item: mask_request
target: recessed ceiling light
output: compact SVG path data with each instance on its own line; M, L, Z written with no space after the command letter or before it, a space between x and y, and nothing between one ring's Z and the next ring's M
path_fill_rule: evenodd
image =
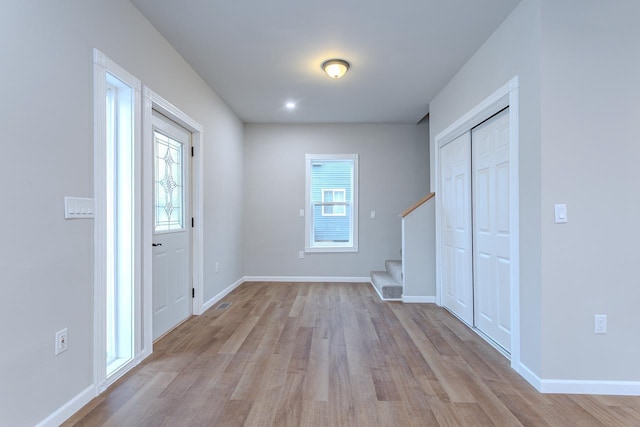
M296 108L296 104L294 102L290 101L288 102L286 102L285 106L288 110L292 110Z
M328 76L334 79L338 79L345 75L349 69L350 65L347 61L340 59L331 59L326 61L321 65L322 69L326 72Z

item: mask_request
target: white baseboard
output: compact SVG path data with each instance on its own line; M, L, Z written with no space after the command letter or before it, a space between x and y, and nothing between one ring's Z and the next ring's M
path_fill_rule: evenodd
M77 395L55 411L46 418L36 425L36 427L57 427L60 425L73 415L93 399L97 395L95 386L91 385Z
M640 381L626 381L574 380L543 379L541 385L540 391L543 393L582 394L603 395L617 395L640 396Z
M435 296L404 296L403 294L402 301L405 303L435 303L436 301Z
M380 299L384 299L379 291L376 287L371 280L369 282L372 287L378 295L379 295Z
M541 386L542 382L541 378L536 375L532 370L522 363L520 363L517 372L538 391L541 391Z
M615 395L640 396L640 381L614 381L592 380L573 380L551 379L542 379L528 368L528 367L521 363L519 371L520 375L541 393L550 394L579 394L602 395Z
M209 300L205 302L201 308L201 313L203 313L210 308L219 301L221 300L241 284L246 281L244 277L242 277Z
M250 282L304 282L311 282L315 283L319 282L336 283L368 283L371 279L368 277L330 277L308 276L245 276L243 281Z

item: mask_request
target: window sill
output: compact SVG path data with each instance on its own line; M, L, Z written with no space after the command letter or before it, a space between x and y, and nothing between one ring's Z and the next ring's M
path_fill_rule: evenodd
M309 247L305 248L305 253L357 253L359 248L350 246L351 247L335 247Z

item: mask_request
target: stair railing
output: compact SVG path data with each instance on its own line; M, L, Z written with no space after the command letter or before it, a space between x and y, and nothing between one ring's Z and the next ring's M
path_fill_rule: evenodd
M404 218L429 200L436 196L434 192L432 192L427 195L411 206L400 214L401 217Z

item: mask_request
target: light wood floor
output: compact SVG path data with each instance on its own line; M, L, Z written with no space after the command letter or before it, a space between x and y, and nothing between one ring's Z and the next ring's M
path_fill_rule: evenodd
M405 304L380 301L369 284L338 284L244 283L222 301L233 303L229 309L211 309L201 316L190 319L156 343L154 355L71 418L65 426L451 426L640 426L640 397L540 395L510 368L507 360L443 309L427 304Z

